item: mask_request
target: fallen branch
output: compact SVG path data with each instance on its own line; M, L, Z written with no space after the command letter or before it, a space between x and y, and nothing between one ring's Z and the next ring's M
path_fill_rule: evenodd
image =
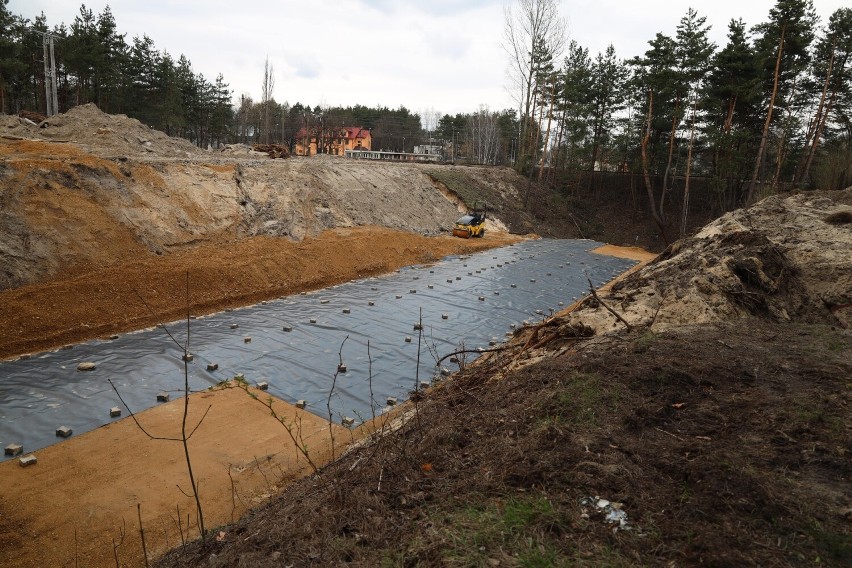
M452 352L444 356L437 360L436 366L440 366L441 362L453 356L462 354L473 353L477 353L481 354L484 353L499 352L520 347L521 346L517 344L485 349L463 349Z
M605 309L617 318L620 322L624 324L628 331L632 329L631 325L619 314L613 309L604 302L597 294L591 281L587 275L587 280L591 294Z

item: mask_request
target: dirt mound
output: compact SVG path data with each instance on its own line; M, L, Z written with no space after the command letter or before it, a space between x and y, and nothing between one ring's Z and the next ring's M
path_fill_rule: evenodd
M23 138L70 142L95 155L109 157L126 155L131 156L188 157L203 155L207 153L184 139L170 137L164 133L146 126L136 119L130 118L125 115L112 115L101 112L93 102L85 105L74 107L65 113L49 117L38 124L16 117L0 117L0 134L10 135Z
M262 235L298 240L338 227L381 226L433 236L450 230L459 213L456 204L442 195L418 167L403 164L371 163L328 157L281 160L215 153L196 159L172 159L120 157L105 158L78 145L41 141L0 139L0 204L0 288L13 287L149 255L166 255L201 243L226 242ZM152 137L152 148L171 152L169 145L181 143ZM106 117L92 106L68 115Z
M749 209L729 213L708 225L694 237L680 241L666 250L652 264L619 283L606 299L631 325L653 324L655 329L690 323L719 322L752 315L779 321L825 322L848 326L852 318L852 225L843 221L850 210L847 204L852 198L852 189L841 192L770 197ZM601 331L622 325L600 305L592 311L587 310L582 317ZM586 307L594 307L596 301L591 299Z

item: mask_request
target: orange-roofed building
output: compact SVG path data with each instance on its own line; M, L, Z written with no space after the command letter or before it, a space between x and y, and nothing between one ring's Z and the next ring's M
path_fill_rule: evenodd
M309 129L301 128L296 134L294 155L303 156L308 156L320 153L343 156L346 150L371 150L371 132L367 129L360 127L340 127L321 130L315 128Z

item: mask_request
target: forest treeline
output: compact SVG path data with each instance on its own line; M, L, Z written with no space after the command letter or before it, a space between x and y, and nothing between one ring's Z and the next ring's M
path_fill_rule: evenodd
M60 113L77 104L94 102L105 112L127 114L171 135L186 137L202 147L231 142L293 143L299 129L320 130L346 125L372 129L374 149L413 151L414 145L430 143L441 147L449 160L512 165L526 175L562 188L577 172L630 172L643 176L652 212L663 225L670 195L676 188L687 208L690 176L705 178L723 209L735 207L781 187L841 188L852 184L852 8L840 8L822 22L809 0L777 0L764 21L750 28L740 19L731 19L725 45L711 42L706 18L689 8L674 30L662 30L649 40L645 54L622 59L612 46L594 55L575 41L568 42L558 16L559 0L516 0L506 19L505 47L510 57L516 108L496 111L485 107L451 117L430 109L419 112L376 106L327 107L275 102L274 83L265 78L261 101L244 95L235 102L222 74L211 80L194 71L189 59L156 49L152 38L122 36L109 6L97 15L83 5L72 23L49 28L43 14L31 21L8 12L6 0L0 0L0 111L11 114L24 110L44 111L43 32L55 33Z
M651 213L659 226L667 225L667 201L675 191L685 224L689 203L690 177L700 176L725 211L769 193L791 187L844 188L852 184L852 61L852 8L837 9L824 23L817 15L810 0L777 0L764 21L750 28L739 18L729 21L726 45L716 46L710 39L706 18L689 8L674 30L661 31L649 40L646 53L629 59L618 58L612 46L593 57L585 47L566 39L556 0L517 0L506 18L506 43L513 65L512 82L521 117L518 167L523 170L530 164L541 164L534 175L546 179L567 171L627 171L642 176Z

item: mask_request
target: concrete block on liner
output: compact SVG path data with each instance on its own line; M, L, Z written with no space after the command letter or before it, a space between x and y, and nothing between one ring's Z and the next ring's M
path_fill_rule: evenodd
M296 402L295 406L300 409L304 409L306 406L306 401L301 399Z
M117 417L121 415L122 413L121 409L118 407L112 407L110 410L110 417Z
M217 363L211 363L207 365L207 371L212 372L218 370L218 366L219 367Z
M157 402L168 402L170 398L170 397L169 393L165 392L161 392L157 394Z
M244 343L250 343L252 341L252 337L251 336L247 336L245 337L244 338Z
M6 445L4 453L6 455L14 456L19 455L23 453L23 446L20 444L13 444Z
M386 401L387 405L390 406L394 406L398 403L398 399L395 397L388 397Z
M350 417L345 416L341 418L341 422L343 425L348 427L354 425L355 419Z
M37 463L37 457L33 454L31 454L19 459L20 466L25 467L33 465Z
M73 432L72 433L72 429L66 426L60 426L60 427L56 429L56 436L66 438L71 436Z
M268 382L262 381L264 382L258 382L256 386L257 389L266 391L269 387Z

